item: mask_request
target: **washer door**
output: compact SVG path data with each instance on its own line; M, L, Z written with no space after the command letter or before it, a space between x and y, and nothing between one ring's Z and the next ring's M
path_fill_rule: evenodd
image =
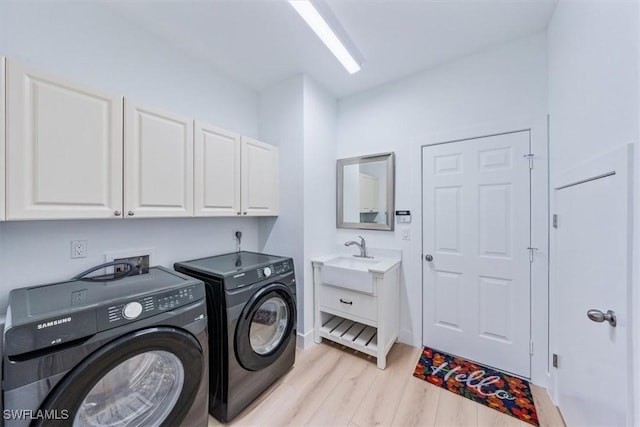
M295 325L296 313L294 297L288 287L282 284L276 283L266 286L252 296L245 306L237 325L235 336L235 349L237 360L246 369L254 371L262 369L270 365L280 356L290 342Z
M120 337L93 353L85 359L62 380L44 402L41 409L69 415L69 420L60 421L60 425L71 426L178 426L188 412L198 392L204 369L204 357L201 346L193 336L182 330L170 327L157 327L139 331ZM50 419L32 425L55 425Z

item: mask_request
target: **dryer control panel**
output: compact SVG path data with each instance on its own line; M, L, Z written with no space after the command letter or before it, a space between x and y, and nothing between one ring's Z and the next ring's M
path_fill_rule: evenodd
M285 260L285 261L277 263L272 264L268 266L263 267L256 270L258 278L261 279L269 278L270 276L275 275L284 274L292 269L292 264L289 260Z

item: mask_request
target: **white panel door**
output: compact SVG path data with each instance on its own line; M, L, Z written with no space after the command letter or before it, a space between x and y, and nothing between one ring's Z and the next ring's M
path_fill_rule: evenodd
M12 60L6 60L7 132L6 148L7 164L7 219L98 218L120 217L122 210L122 97L97 91L54 77Z
M193 215L193 120L133 103L125 98L125 173L124 182L125 217L130 218L153 217L180 217Z
M634 376L631 361L628 357L630 318L627 305L631 299L631 250L632 244L631 211L632 205L629 160L631 156L627 146L581 166L562 177L555 191L557 227L553 232L555 236L555 282L556 296L555 313L556 351L559 363L556 372L558 405L568 426L617 426L632 425L630 406L638 401L632 397L631 381ZM606 313L609 309L615 313L617 323L614 327L606 321L599 323L589 319L587 312L593 309Z
M0 56L0 220L5 220L5 133L5 77L5 58Z
M239 134L221 129L196 121L195 126L194 154L194 199L196 216L222 216L241 215L240 189L241 147Z
M242 137L242 156L241 202L243 215L264 216L273 216L278 215L278 193L278 148L246 137Z
M423 259L423 341L424 345L525 377L530 377L530 251L530 171L527 157L530 147L529 131L519 132L423 147L423 254L433 260Z

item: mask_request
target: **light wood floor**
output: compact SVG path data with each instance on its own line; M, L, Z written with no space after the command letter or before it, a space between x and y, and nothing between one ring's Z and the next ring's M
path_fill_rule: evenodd
M388 356L386 370L377 369L375 359L326 340L321 344L297 352L295 366L230 423L234 426L343 426L347 427L392 426L481 426L530 427L528 424L413 377L413 372L421 350L402 344L395 344ZM564 426L561 416L543 388L531 386L541 426ZM221 426L218 421L210 417L209 426Z

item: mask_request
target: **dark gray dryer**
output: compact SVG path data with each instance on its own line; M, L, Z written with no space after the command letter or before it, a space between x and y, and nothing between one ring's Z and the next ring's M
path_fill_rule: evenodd
M173 426L197 427L207 425L208 366L208 341L205 290L202 282L161 267L152 267L147 274L135 275L115 281L75 280L47 285L16 289L10 292L7 317L4 331L3 388L5 426Z
M292 258L243 251L174 264L174 269L204 281L206 286L210 328L210 413L223 423L231 420L280 377L294 365L296 340L296 285Z

